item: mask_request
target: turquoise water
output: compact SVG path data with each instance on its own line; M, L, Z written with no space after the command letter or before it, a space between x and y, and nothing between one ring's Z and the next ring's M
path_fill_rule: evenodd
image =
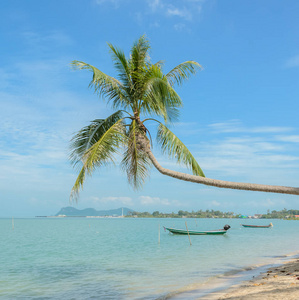
M299 221L266 220L212 219L161 219L95 218L37 218L35 219L14 219L14 229L12 229L12 219L0 219L0 299L154 299L168 297L174 292L200 288L218 275L227 272L237 272L250 266L271 263L274 258L299 251ZM185 228L186 221L189 229L209 230L222 228L226 223L232 227L225 236L191 236L192 247L187 236L172 235L164 231L163 227ZM274 226L272 229L249 229L240 227L240 222L251 224L268 224L272 222ZM159 225L161 230L159 244Z

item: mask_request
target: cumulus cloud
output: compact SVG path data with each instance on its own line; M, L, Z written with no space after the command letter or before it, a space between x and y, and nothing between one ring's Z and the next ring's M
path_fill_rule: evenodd
M149 196L141 196L138 198L141 204L147 206L155 206L159 205L168 206L179 206L182 204L178 201L176 200L170 200L166 198L153 197Z
M117 197L113 196L105 197L98 197L92 196L94 197L91 197L92 202L96 204L116 203L120 203L124 205L132 205L133 203L133 201L131 197Z

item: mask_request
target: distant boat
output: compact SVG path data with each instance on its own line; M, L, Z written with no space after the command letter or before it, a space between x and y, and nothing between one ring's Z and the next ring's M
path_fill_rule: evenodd
M185 230L181 229L167 228L165 227L163 228L174 234L187 235L221 235L225 234L230 227L229 225L225 225L223 229L207 231L203 231Z
M268 225L251 225L241 224L243 227L248 228L269 228L273 227L273 224L271 223Z

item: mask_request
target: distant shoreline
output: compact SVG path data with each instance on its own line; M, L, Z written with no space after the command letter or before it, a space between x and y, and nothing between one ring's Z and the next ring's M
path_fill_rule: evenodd
M59 210L59 212L52 216L43 216L39 215L35 217L41 218L44 217L86 217L90 218L113 217L143 218L208 218L231 219L276 219L299 220L299 210L289 209L291 210L284 209L280 211L275 210L271 212L268 210L267 214L260 214L248 215L239 213L231 212L224 212L217 210L200 210L191 212L180 210L176 213L164 213L157 211L152 212L154 213L144 212L138 212L132 209L125 207L121 207L116 209L104 210L97 210L93 208L78 209L74 207L70 206L68 207L64 207Z
M64 215L66 216L35 216L35 218L141 218L139 219L148 218L167 219L172 219L170 218L179 219L205 219L237 219L244 220L248 219L255 220L259 219L262 220L267 220L268 218L255 218L247 217L249 218L229 217L191 217L179 216L175 217L167 216L159 216L155 217L151 216L150 217L138 216L92 216L68 216ZM270 219L274 219L281 220L279 219L286 220L299 220L299 218L274 218L274 217Z
M35 216L35 218L124 218L124 216Z

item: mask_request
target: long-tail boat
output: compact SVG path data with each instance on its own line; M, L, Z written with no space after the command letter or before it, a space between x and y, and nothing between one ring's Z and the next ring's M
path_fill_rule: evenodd
M185 230L181 229L167 228L165 227L163 228L174 234L187 235L221 235L225 234L230 227L229 225L225 225L223 229L206 231Z
M273 224L271 223L268 225L251 225L241 224L243 227L248 228L269 228L273 227Z

